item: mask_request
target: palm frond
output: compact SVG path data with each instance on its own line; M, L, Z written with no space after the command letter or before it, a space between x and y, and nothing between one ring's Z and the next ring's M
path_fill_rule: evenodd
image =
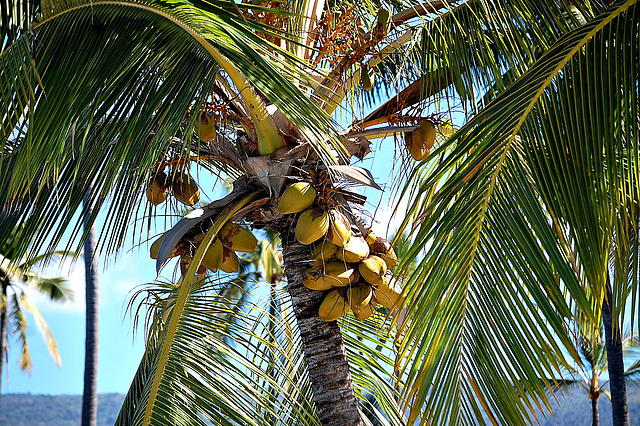
M43 277L30 271L25 275L27 285L31 286L41 293L48 296L53 301L63 302L72 301L74 297L74 290L69 286L66 278L62 277L51 278Z
M14 292L10 297L10 301L7 308L8 316L10 323L8 326L14 336L15 335L19 342L21 347L21 351L19 359L20 366L23 371L30 372L33 366L27 339L27 321L23 311L22 311L18 295Z
M598 291L607 272L610 241L621 247L637 221L632 205L637 192L637 146L638 15L636 1L625 1L561 37L544 55L462 129L434 152L431 159L442 157L434 172L420 182L418 197L406 216L421 214L424 221L418 228L408 262L426 248L427 259L410 278L408 310L413 313L402 349L404 373L408 375L406 393L414 398L412 417L435 423L449 419L453 423L472 423L483 409L498 423L519 424L534 421L532 411L536 398L546 402L543 390L552 384L540 384L538 377L552 377L558 366L548 355L557 349L556 335L574 358L578 357L564 331L564 320L571 315L566 297L569 292L577 306L597 324L595 311ZM448 389L441 399L436 389ZM583 290L582 283L588 283L591 289ZM575 250L579 259L569 256ZM624 63L624 72L616 62Z
M56 363L61 366L62 362L57 348L57 344L52 334L46 321L37 308L25 292L20 293L20 303L23 308L31 313L35 319L36 325L44 341L51 356Z
M259 318L265 319L263 308L258 304L247 303L244 307L242 317L232 323L227 320L228 304L216 293L226 284L211 282L190 295L180 316L177 333L166 361L166 368L161 372L155 372L146 365L149 382L156 373L162 376L152 418L159 418L172 411L172 418L179 424L201 424L203 418L215 424L266 424L273 419L286 424L315 424L315 414L309 402L309 386L307 377L299 377L301 357L295 358L289 350L271 337L265 323L261 323ZM125 402L118 424L136 424L144 416L145 408L144 400L139 400L132 406L132 392L136 387L139 399L146 394L142 388L143 362ZM160 348L150 339L147 351L147 362L152 362L150 355ZM187 402L183 408L175 407L174 398L181 398ZM270 359L261 355L266 349L274 355ZM162 328L164 323L155 323Z
M170 149L189 156L196 114L202 103L216 83L219 67L212 52L217 52L241 71L248 81L290 118L327 163L335 162L335 152L342 152L328 116L308 102L306 97L290 80L292 75L303 78L295 65L288 65L267 50L272 47L253 32L257 24L250 24L243 18L226 10L236 3L221 1L200 9L184 4L119 2L51 2L44 17L33 25L36 40L23 37L34 51L36 68L42 73L40 85L33 82L24 95L13 84L3 85L2 99L20 98L5 105L8 133L2 138L2 147L11 147L11 154L0 160L0 175L4 181L0 201L6 214L15 213L26 225L20 248L56 247L65 229L71 229L79 247L82 228L74 215L85 216L80 204L90 184L94 188L88 202L96 212L106 204L109 218L102 231L99 246L112 253L122 242L132 218L144 210L140 202L144 183ZM59 218L47 236L37 232L45 212ZM16 125L24 121L25 127L17 137L10 135ZM30 110L22 105L28 102L38 107Z

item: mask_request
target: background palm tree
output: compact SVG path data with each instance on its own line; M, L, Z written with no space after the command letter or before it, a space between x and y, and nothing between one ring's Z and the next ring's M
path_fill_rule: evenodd
M85 309L86 315L85 326L85 359L82 410L82 426L95 426L97 422L98 395L97 391L99 344L99 291L98 258L96 251L96 233L95 224L87 228L86 224L91 214L91 209L89 205L84 205L87 209L86 215L85 230L88 234L84 244L85 286Z
M380 11L379 4L307 2L262 6L236 2L79 2L18 3L2 13L2 146L0 203L6 211L19 211L26 226L25 238L15 246L56 244L72 222L90 182L95 183L91 204L111 210L102 238L105 253L117 250L134 215L139 211L143 191L149 179L168 164L176 176L188 163L219 171L235 181L233 192L174 227L159 257L159 266L185 232L197 225L207 231L203 244L211 242L225 219L239 219L280 232L287 282L319 421L326 424L360 424L357 402L365 399L364 388L380 390L384 415L400 419L409 410L407 422L473 424L484 414L495 423L520 424L532 421L532 398L542 398L552 384L539 382L558 367L549 355L572 342L562 336L572 302L599 324L600 306L611 306L613 340L624 309L623 296L637 289L637 148L637 2L621 1L608 9L602 2L510 1L501 3L476 1L385 4L392 16ZM341 167L364 158L371 148L366 138L413 132L423 117L439 124L460 111L472 118L449 140L439 140L433 153L413 170L411 160L399 172L395 187L407 180L410 203L405 228L418 224L405 265L428 252L406 284L408 321L403 321L394 346L380 352L351 337L381 330L380 320L369 331L349 320L326 324L316 314L323 293L307 291L301 283L310 249L294 240L291 219L278 214L274 206L286 182L309 179L311 172L328 172L324 182L356 225L365 200L346 186L354 181L376 186L365 170ZM278 382L251 363L270 344L248 325L236 342L248 350L232 351L221 341L202 341L216 326L198 286L190 286L204 251L203 245L173 290L176 297L167 321L150 321L148 348L123 409L129 423L190 419L194 424L220 415L237 417L239 423L256 423L255 410L273 414L273 401L287 401L294 411L279 411L283 422L296 423L309 406L301 402L309 389L287 363ZM209 144L197 140L201 110L216 117L218 137ZM234 370L224 385L236 384L233 405L219 397L224 384L212 374L225 366ZM342 114L352 113L353 123L344 130L329 118L339 107ZM367 116L358 106L391 97ZM47 237L38 230L51 216L58 219ZM613 275L612 296L605 298L609 264ZM266 389L278 389L279 398L262 398ZM370 73L377 77L370 93L366 80ZM410 158L400 145L398 157ZM211 346L224 349L212 357ZM293 323L280 320L284 331Z
M611 393L604 388L608 385L609 381L600 382L600 376L608 370L606 348L602 339L595 336L581 334L577 326L572 336L580 355L578 363L570 363L570 367L567 371L572 377L565 377L559 381L559 390L563 392L577 386L583 388L587 393L592 405L592 426L599 425L599 414L598 403L600 395L603 394L611 400ZM622 339L622 346L626 356L637 359L638 336L627 330ZM629 381L636 380L640 371L640 359L635 362L625 369L625 379Z
M49 278L39 275L34 269L39 261L64 254L60 252L49 253L37 256L29 261L20 263L10 241L4 240L0 246L0 283L2 290L0 304L0 376L1 378L5 361L8 357L8 337L9 333L17 339L21 347L21 354L19 360L21 369L26 372L30 372L32 368L32 362L28 344L27 319L25 312L31 313L52 357L57 364L61 366L61 360L58 352L56 343L45 320L25 290L26 289L44 294L54 301L63 303L72 300L73 292L67 285L63 277Z

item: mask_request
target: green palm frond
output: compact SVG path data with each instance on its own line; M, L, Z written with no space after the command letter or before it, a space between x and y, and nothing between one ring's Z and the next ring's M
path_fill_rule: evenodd
M369 418L383 417L389 425L405 425L406 419L402 411L401 396L396 382L397 378L395 369L397 350L394 345L395 333L390 328L390 323L384 314L376 312L373 316L363 322L357 321L353 315L346 316L340 322L355 390L363 413L367 413Z
M567 291L581 311L595 322L612 246L620 259L637 258L637 247L625 245L637 233L638 163L638 38L639 12L635 1L626 1L561 37L544 55L464 127L433 153L431 159L442 157L434 172L419 182L419 195L407 216L421 214L424 221L417 230L409 261L425 248L429 255L410 279L407 308L413 313L403 344L403 368L408 377L405 393L415 398L412 419L420 414L426 422L472 423L484 407L491 419L508 425L536 421L528 413L551 383L541 385L538 377L553 377L558 367L549 355L557 348L556 335L574 358L578 357L564 331L565 318L570 316ZM619 261L615 274L626 279L614 289L617 313L622 312L623 294L638 277ZM447 389L441 399L436 389ZM526 391L532 399L520 398Z
M570 5L560 5L554 1L533 2L521 0L498 3L478 0L474 1L433 4L439 11L421 15L421 21L415 19L399 22L387 47L399 43L387 60L381 62L379 55L373 55L367 64L378 67L385 82L381 87L382 93L374 93L375 97L386 101L360 123L373 122L391 114L414 116L428 111L452 117L466 110L477 112L523 73L560 37L603 11L604 7L598 2L574 2ZM400 98L388 93L391 85L398 91L402 89ZM408 5L407 11L398 13L398 18L408 11L420 9Z
M318 422L312 400L311 388L289 296L282 288L275 287L275 300L264 296L270 292L265 287L239 299L240 310L232 309L223 294L229 283L208 280L200 288L192 287L181 316L162 372L155 370L159 348L158 338L166 324L162 318L166 308L163 303L148 307L153 311L146 352L123 405L117 424L139 424L144 414L148 388L156 375L161 375L155 406L151 416L152 423L168 416L177 424L202 424L203 418L215 424L235 424L258 425L271 424L314 425ZM378 408L372 416L385 424L400 425L402 416L394 397L398 397L391 374L393 370L393 334L382 339L377 331L386 330L383 317L379 316L365 323L346 318L343 323L351 364L351 373L363 412L371 412L371 403L365 398L375 395ZM153 286L146 289L161 297L153 300L175 300L179 291L178 286ZM235 321L228 321L228 315L236 315ZM177 407L175 400L185 401ZM236 291L247 293L241 286Z
M196 114L190 114L186 128L182 124L189 111L197 111L215 83L220 68L213 52L217 52L241 71L250 82L293 121L327 163L335 162L335 152L341 152L330 119L309 101L291 80L304 78L297 64L290 65L265 49L275 47L256 37L255 28L264 29L227 10L236 3L222 1L196 8L187 4L144 3L120 1L51 3L42 19L33 25L34 40L26 33L21 38L34 52L36 65L41 77L40 84L30 77L28 90L18 91L13 84L2 85L2 99L17 99L5 105L7 122L1 146L12 153L0 161L0 175L5 183L0 198L4 211L17 213L26 226L21 247L24 251L30 241L35 249L47 243L51 249L58 243L65 229L71 228L78 237L81 230L73 215L83 211L80 203L90 184L94 186L89 203L97 212L104 203L110 214L101 236L101 245L111 253L121 244L132 217L140 213L141 191L161 156L170 148L187 155L194 148L191 140ZM48 236L36 233L46 212L60 218ZM13 74L9 64L3 65L3 75ZM12 133L18 123L26 123L19 134ZM16 58L24 56L21 51L14 54Z
M43 277L30 271L29 271L24 278L26 278L26 284L36 289L40 293L44 294L53 301L63 302L72 301L74 297L74 290L69 286L66 278L62 277L51 278Z
M262 310L247 303L241 320L230 323L226 318L228 307L225 301L216 295L220 285L216 283L209 283L190 295L179 320L178 329L166 360L166 367L160 372L155 371L143 361L125 402L118 424L138 424L144 416L146 407L143 399L132 398L136 393L139 398L147 398L148 384L144 389L143 375L146 369L146 381L150 382L155 374L162 375L151 419L153 423L171 414L171 418L178 424L204 424L202 418L216 424L266 424L273 418L286 424L313 424L317 421L312 407L300 393L308 384L307 379L299 376L300 358L293 358L290 352L269 336L265 325L255 321L259 318L264 318ZM274 353L268 375L264 358L260 354L266 349ZM150 357L157 346L154 340L149 340L146 358L148 362L153 362ZM185 401L180 407L175 407L175 398ZM155 326L163 327L161 321Z

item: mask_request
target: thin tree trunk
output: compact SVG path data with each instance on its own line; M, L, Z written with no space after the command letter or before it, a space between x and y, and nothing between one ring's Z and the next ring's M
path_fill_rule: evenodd
M292 298L293 308L301 335L305 357L309 370L314 400L321 425L342 426L359 426L363 424L358 410L345 349L340 329L335 321L328 323L319 317L317 311L324 297L324 292L310 290L303 286L302 281L304 272L308 267L309 247L298 243L292 235L282 232L285 271L289 292Z
M597 398L591 400L592 406L592 426L599 426L599 413L598 400Z
M629 421L625 377L621 334L619 324L614 330L613 325L611 305L612 295L612 288L608 277L607 276L606 289L606 297L603 301L602 310L603 321L605 332L605 342L606 346L611 397L612 408L613 426L629 426Z
M3 370L6 354L7 346L7 314L6 303L2 303L0 309L0 403L1 401L1 389L3 374ZM2 284L2 296L4 301L8 300L7 299L7 295L8 279L4 277L0 276L0 280ZM1 270L0 274L2 274Z
M90 230L84 246L86 309L85 363L83 396L82 409L82 426L95 426L97 423L97 409L98 403L97 386L98 364L98 291L99 287L98 274L98 258L94 255L96 243L95 226L92 226ZM87 226L87 222L90 212L88 212L85 221L85 227Z

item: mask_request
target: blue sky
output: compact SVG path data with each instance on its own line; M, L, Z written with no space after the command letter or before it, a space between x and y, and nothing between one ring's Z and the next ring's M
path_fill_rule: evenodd
M81 394L83 385L85 316L84 311L84 266L81 258L73 267L68 264L50 266L45 272L50 276L65 276L75 291L75 300L69 304L55 304L38 295L31 296L47 321L57 342L62 361L62 367L58 367L51 358L32 320L29 324L28 338L34 367L30 374L22 373L18 363L19 347L11 337L9 342L8 383L6 373L2 378L2 393L61 394ZM112 392L125 393L128 389L144 350L144 340L143 318L135 334L131 316L126 311L127 303L138 285L154 281L156 277L155 263L148 255L148 244L133 249L129 238L129 245L122 248L116 258L111 258L106 265L103 259L100 264L99 359L98 393ZM379 183L389 182L391 168L398 165L393 156L393 139L385 139L384 150L374 146L374 153L360 165L370 169ZM378 207L374 229L378 234L385 235L388 227L392 232L397 226L396 222L389 225L390 212L386 209L386 199L380 202L381 192L367 189L369 200L368 210L373 211ZM225 191L222 185L217 185L215 193L211 191L216 180L199 176L199 181L203 190L203 200L220 198ZM157 224L162 227L165 219L160 219ZM160 233L165 228L157 228Z

